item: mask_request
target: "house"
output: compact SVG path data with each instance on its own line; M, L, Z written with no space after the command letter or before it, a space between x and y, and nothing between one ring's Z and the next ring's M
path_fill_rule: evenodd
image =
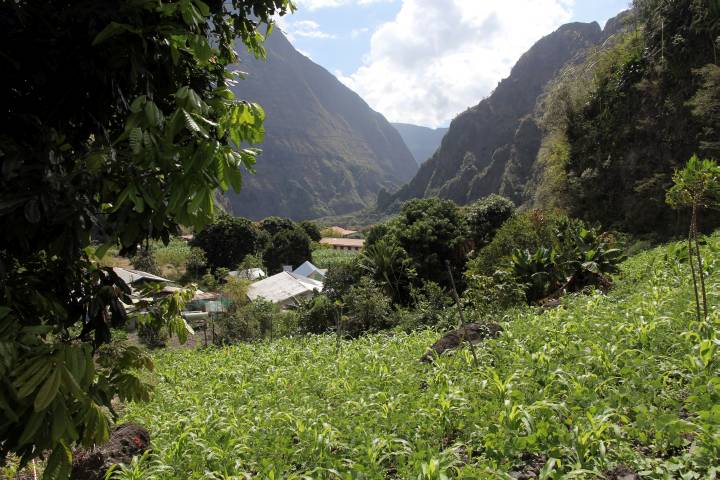
M267 276L264 270L257 268L245 269L247 270L233 271L229 272L230 276L242 279L254 281L262 279Z
M254 283L249 286L247 296L252 301L261 298L265 299L284 308L295 306L303 299L312 296L313 292L323 290L323 283L297 274L286 272L282 272Z
M113 272L124 281L129 286L139 287L143 284L150 283L163 283L167 284L174 283L170 280L147 272L119 267L113 267Z
M333 249L338 250L356 251L359 252L363 248L365 241L364 239L336 238L322 238L320 242L321 244L328 245L332 246Z
M319 269L309 261L306 261L291 273L312 279L318 281L324 281L327 269Z

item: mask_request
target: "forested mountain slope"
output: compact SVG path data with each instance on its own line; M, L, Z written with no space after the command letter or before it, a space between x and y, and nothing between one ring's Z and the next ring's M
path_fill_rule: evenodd
M589 56L587 63L566 70L549 90L544 121L545 137L538 161L538 177L531 193L535 206L559 206L575 216L633 233L665 236L683 233L688 224L665 204L665 193L672 184L672 174L695 153L703 157L717 159L720 151L720 67L717 60L720 47L720 3L715 0L643 0L635 2L636 18L627 32L612 45ZM706 218L705 227L717 226L717 219Z
M533 115L539 98L548 84L567 63L582 61L584 52L606 40L616 26L612 21L604 32L597 23L573 23L565 25L536 43L515 65L509 77L501 82L491 96L461 114L453 120L439 150L422 166L413 180L393 197L380 202L380 208L388 207L391 202L403 201L411 198L437 195L464 204L492 193L500 193L517 201L521 199L522 193L542 140L542 133Z
M431 128L409 124L401 123L391 123L395 127L400 134L419 165L423 163L432 156L439 147L443 138L449 129L445 128Z
M287 216L297 220L348 213L365 207L372 202L380 189L394 190L412 177L417 169L416 163L399 134L382 115L374 111L356 94L343 85L331 74L294 49L283 33L276 29L266 41L267 62L247 58L239 67L248 75L234 87L237 97L259 103L266 111L266 133L255 176L247 175L241 193L229 195L227 199L233 213L255 219L273 215Z

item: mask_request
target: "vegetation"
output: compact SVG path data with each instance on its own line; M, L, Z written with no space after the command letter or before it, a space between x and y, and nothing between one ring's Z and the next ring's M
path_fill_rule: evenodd
M196 472L214 476L257 476L269 478L510 478L523 474L545 479L610 477L621 472L649 478L714 478L717 474L718 443L718 378L720 359L716 346L718 313L713 307L707 322L695 322L689 267L679 244L639 254L623 264L614 289L609 295L569 296L560 308L540 313L527 307L505 313L503 334L476 347L481 366L474 370L468 350L441 357L428 366L417 361L438 335L436 331L381 333L343 342L338 355L334 336L309 336L212 350L159 352L156 356L158 386L150 404L130 404L125 418L146 424L153 434L153 453L133 467L144 478L170 479ZM706 239L709 305L719 304L720 236Z
M568 68L552 90L546 104L555 106L544 124L548 133L540 159L544 173L539 189L542 193L536 200L538 205L554 196L570 215L631 233L665 237L681 234L684 229L677 216L665 202L665 192L673 184L672 175L693 153L710 157L717 154L718 121L717 114L717 39L720 34L720 12L713 1L676 0L637 0L629 30L590 57L585 64ZM718 216L706 217L705 227L709 229L718 225Z
M271 25L273 15L285 13L292 6L288 0L235 1L231 10L222 2L72 2L2 2L0 9L2 43L17 46L4 55L4 110L1 130L0 217L5 228L0 243L0 463L12 452L24 462L47 453L46 478L68 478L73 445L102 443L107 437L115 396L122 400L147 398L147 390L136 372L149 366L149 360L134 346L101 347L110 340L111 328L123 325L127 318L121 302L130 303L128 287L108 268L100 267L90 248L92 233L106 245L96 252L102 258L106 249L118 244L121 254L131 254L149 238L168 241L180 224L200 227L213 217L216 190L240 189L243 168L252 169L257 151L245 147L262 141L264 112L258 105L237 101L228 86L232 79L225 67L237 63L236 38L256 56L262 55L260 24ZM183 302L183 294L170 295L154 312L167 328L181 336L188 330L179 315Z
M252 221L239 217L232 217L228 215L221 215L219 218L199 232L193 240L193 246L199 247L204 251L209 266L213 269L221 268L234 269L246 256L263 251L267 244L268 238Z
M676 172L673 178L675 185L667 192L667 203L674 208L691 208L691 215L688 239L688 257L690 264L695 296L697 320L701 322L701 311L700 296L698 292L698 276L701 289L702 301L702 319L707 319L708 313L708 308L705 284L705 271L703 263L698 235L700 210L704 208L720 208L720 168L715 161L707 160L700 160L697 156L693 156L683 170Z

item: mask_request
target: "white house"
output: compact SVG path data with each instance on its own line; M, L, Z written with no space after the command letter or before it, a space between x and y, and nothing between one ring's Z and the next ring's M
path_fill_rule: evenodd
M319 269L309 261L306 261L291 273L312 279L318 281L324 281L327 269Z
M263 298L284 308L297 305L300 300L312 296L314 291L322 291L323 287L323 283L297 274L286 272L285 271L254 283L249 286L247 295L250 300L253 301L259 298Z

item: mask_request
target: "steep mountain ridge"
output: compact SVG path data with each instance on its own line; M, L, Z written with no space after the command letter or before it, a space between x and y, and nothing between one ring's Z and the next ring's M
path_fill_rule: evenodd
M470 108L455 118L436 153L422 165L415 177L396 194L379 198L378 207L382 210L394 210L402 202L412 198L435 196L451 199L461 204L465 204L493 193L500 193L521 204L525 199L525 187L531 176L543 136L537 116L538 105L546 87L567 64L583 62L585 52L603 43L620 28L622 23L619 17L608 22L604 31L597 23L569 23L541 39L519 59L508 78L501 81L493 93L474 107Z
M392 123L392 126L398 131L414 157L419 166L432 156L439 147L443 138L447 132L449 128L432 128L403 123Z
M241 63L240 69L248 75L233 88L239 98L259 103L266 111L266 136L256 168L257 175L246 175L242 192L225 197L232 213L256 219L272 215L286 216L297 220L342 214L362 209L373 202L381 187L392 191L411 178L417 169L416 163L399 134L382 115L374 111L356 94L339 82L333 75L294 49L282 32L275 30L266 41L267 61L248 59Z

